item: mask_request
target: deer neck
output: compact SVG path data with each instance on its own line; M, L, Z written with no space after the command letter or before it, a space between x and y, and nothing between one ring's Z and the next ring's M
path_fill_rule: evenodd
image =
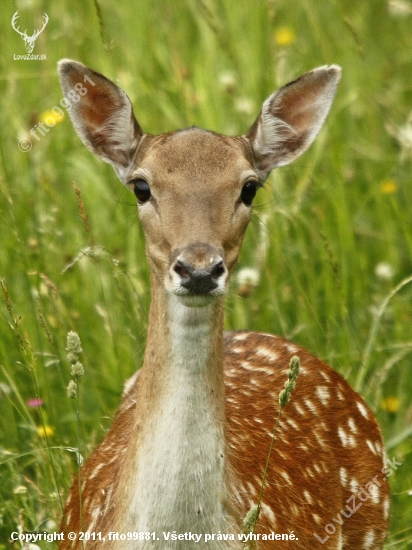
M223 368L223 299L204 307L186 307L174 296L157 287L152 280L152 294L147 345L137 399L137 412L135 437L131 447L130 475L127 484L130 489L129 516L129 531L208 533L229 532L225 509L227 478ZM184 548L192 548L185 540Z

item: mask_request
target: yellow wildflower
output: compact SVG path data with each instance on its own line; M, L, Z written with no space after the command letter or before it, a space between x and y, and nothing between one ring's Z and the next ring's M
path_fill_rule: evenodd
M394 194L398 189L398 184L393 180L389 179L381 182L380 187L382 193L387 195Z
M48 110L42 113L39 117L40 122L45 123L48 127L52 127L63 120L64 116L64 114L63 110L57 107L53 107L53 109L52 110Z
M43 425L45 426L37 426L37 431L40 436L41 437L45 438L46 437L51 437L54 433L54 428L48 425Z
M296 37L295 33L293 29L285 26L286 27L281 27L275 30L274 37L275 43L279 46L288 46L292 44L296 41Z
M392 413L396 413L398 411L399 407L399 398L391 396L389 396L382 400L381 404L381 408L385 411Z

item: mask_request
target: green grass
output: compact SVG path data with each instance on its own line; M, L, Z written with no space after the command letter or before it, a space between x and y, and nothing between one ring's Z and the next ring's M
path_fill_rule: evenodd
M235 280L227 303L227 327L275 332L292 339L332 364L357 389L376 413L388 446L388 455L403 464L392 477L392 519L387 548L411 548L412 484L412 373L412 282L391 297L373 330L379 306L401 281L412 275L412 130L409 122L409 138L398 139L412 110L412 14L392 15L386 2L247 0L208 0L99 2L102 32L93 2L36 0L22 5L5 0L0 25L2 52L0 60L0 273L9 296L0 305L0 549L8 548L8 536L24 524L25 530L57 529L62 503L76 468L77 427L76 404L65 396L71 368L65 357L66 333L73 329L81 336L85 374L81 382L81 452L86 458L110 425L124 382L142 362L149 303L148 269L133 196L118 182L112 169L93 158L76 136L67 117L24 154L17 146L44 112L59 104L61 96L54 64L63 56L77 59L117 81L133 100L136 115L143 129L154 134L192 125L232 134L245 132L256 116L263 100L278 86L316 66L335 62L343 67L343 80L325 128L309 152L293 165L274 172L256 202L255 215L246 237L239 266L260 269L260 283L245 296L240 296ZM25 54L23 39L9 25L12 15L19 8L21 29L39 28L44 11L50 18L32 53L47 54L47 61L16 61L12 56ZM79 190L91 231L82 220L73 181ZM280 46L278 30L288 28L292 43ZM378 277L376 269L383 262L389 264L389 278ZM42 408L30 408L26 401L36 396L44 400ZM42 426L51 426L53 433L40 435ZM224 83L228 73L233 83Z

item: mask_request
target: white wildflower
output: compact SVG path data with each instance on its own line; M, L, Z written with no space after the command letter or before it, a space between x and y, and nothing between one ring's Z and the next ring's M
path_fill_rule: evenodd
M218 80L221 85L225 91L229 93L233 91L237 84L235 75L233 72L229 71L225 71L220 74Z
M379 262L375 267L375 274L379 279L386 280L390 280L394 277L395 271L394 267L388 262Z
M245 286L243 285L255 287L259 284L260 276L259 272L256 268L246 267L241 269L240 269L237 275L237 281L239 286Z
M245 115L250 115L254 113L256 109L254 103L251 99L245 97L243 98L238 98L235 102L235 108L240 114Z
M50 531L52 531L56 530L57 526L57 522L52 519L48 519L46 523L46 529Z

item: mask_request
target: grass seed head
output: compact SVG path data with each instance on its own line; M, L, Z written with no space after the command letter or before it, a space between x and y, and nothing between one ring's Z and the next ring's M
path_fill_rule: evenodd
M77 362L80 355L83 351L81 347L81 342L80 338L76 332L70 331L67 335L67 345L66 349L67 355L67 359L71 364L75 364Z
M71 370L71 374L73 377L73 378L77 379L83 376L84 374L84 369L82 363L81 363L78 361L75 362L77 363L72 364Z
M70 380L70 381L67 387L67 396L72 399L75 399L77 395L77 384L74 380Z
M288 378L284 385L284 389L280 392L279 397L279 402L281 410L289 401L291 394L295 387L297 378L299 374L300 366L300 360L298 356L293 356L289 364Z

